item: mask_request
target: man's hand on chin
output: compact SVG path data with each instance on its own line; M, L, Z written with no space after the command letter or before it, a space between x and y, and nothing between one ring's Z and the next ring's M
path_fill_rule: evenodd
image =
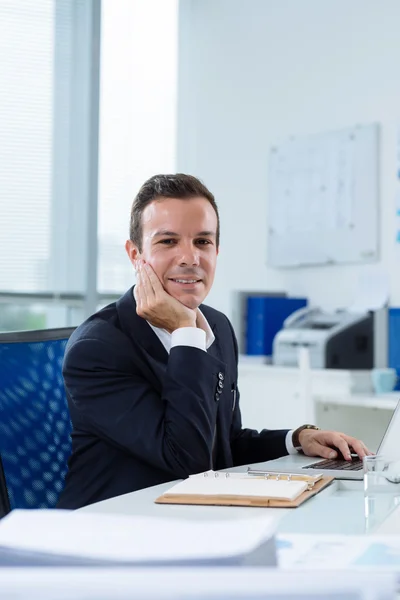
M299 434L299 440L303 453L308 456L319 456L327 459L342 458L349 461L351 460L351 454L354 453L358 455L361 460L364 456L373 455L368 449L363 442L355 438L339 432L325 430L303 429Z
M137 271L137 284L134 289L134 293L137 307L136 311L139 316L145 319L154 326L164 329L171 333L177 329L183 327L196 327L196 321L197 315L196 311L185 306L166 292L156 274L150 265L139 259Z

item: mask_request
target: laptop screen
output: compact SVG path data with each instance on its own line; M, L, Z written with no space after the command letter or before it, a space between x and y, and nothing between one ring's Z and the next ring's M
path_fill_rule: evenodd
M379 454L383 454L396 459L400 459L400 402L398 402L397 406L390 421L382 441L379 447L378 452Z

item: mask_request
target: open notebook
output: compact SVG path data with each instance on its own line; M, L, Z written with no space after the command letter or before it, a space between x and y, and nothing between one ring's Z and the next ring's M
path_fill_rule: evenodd
M269 477L263 476L256 477L243 473L219 473L212 471L193 476L175 485L157 499L155 503L231 505L248 506L280 506L295 507L331 482L333 478L320 475L310 476L301 476L279 475L275 474Z

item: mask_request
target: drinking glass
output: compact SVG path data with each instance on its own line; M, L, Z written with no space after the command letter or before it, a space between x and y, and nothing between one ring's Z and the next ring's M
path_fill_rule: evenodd
M369 532L382 522L396 507L400 505L400 459L378 454L373 456L368 456L363 459L364 481L364 499L366 531Z

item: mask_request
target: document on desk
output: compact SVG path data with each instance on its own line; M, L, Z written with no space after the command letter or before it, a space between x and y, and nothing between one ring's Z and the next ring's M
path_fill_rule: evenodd
M396 572L400 578L400 536L360 535L321 535L281 534L277 539L278 566L284 569L297 570L336 570L340 569L390 571Z
M0 521L0 565L29 565L33 564L74 565L109 564L152 565L168 565L249 564L246 559L260 548L269 548L265 555L267 564L276 564L274 534L278 519L266 516L247 519L216 522L84 513L58 510L15 510Z

